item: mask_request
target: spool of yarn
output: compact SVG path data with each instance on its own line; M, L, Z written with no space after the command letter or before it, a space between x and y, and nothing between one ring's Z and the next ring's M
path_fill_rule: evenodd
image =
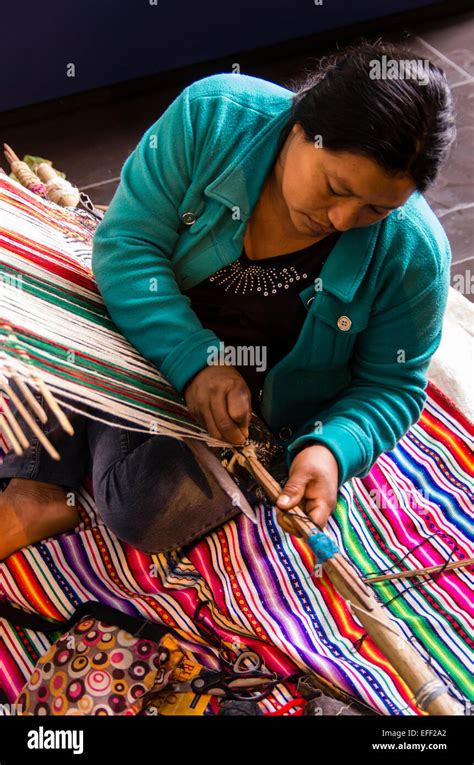
M40 178L36 174L28 165L28 164L20 160L13 150L8 144L4 144L4 153L13 173L20 184L27 188L31 191L43 197L47 197L47 192L45 184L41 182Z
M77 206L80 200L80 193L78 188L74 186L67 180L58 176L52 167L43 161L37 166L36 171L40 179L45 183L47 195L50 200L61 206Z
M309 545L315 556L316 562L320 564L333 557L338 551L337 545L328 535L321 531L316 529L312 529L309 534L308 539Z

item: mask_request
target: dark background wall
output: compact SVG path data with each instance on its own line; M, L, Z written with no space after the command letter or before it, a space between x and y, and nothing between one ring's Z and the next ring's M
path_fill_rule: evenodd
M2 9L2 38L0 48L0 111L7 110L169 70L295 39L426 6L453 7L453 2L435 2L428 0L325 0L318 6L314 0L160 0L124 0L45 0L41 2L9 0ZM75 77L67 76L67 64L75 65Z

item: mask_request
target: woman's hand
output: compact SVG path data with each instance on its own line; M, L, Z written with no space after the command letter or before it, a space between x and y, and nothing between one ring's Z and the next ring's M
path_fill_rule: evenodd
M212 437L236 445L242 445L248 437L248 429L251 417L251 393L245 381L239 372L231 366L223 365L213 365L206 367L197 373L186 386L184 390L184 397L189 410L202 426L206 428Z
M338 483L338 464L332 452L325 446L321 444L315 444L302 449L294 458L290 468L289 477L277 501L277 507L288 510L298 505L304 510L319 527L324 528L337 503ZM279 524L287 531L297 536L302 536L291 523L291 515L287 516L286 512L279 512L278 517Z

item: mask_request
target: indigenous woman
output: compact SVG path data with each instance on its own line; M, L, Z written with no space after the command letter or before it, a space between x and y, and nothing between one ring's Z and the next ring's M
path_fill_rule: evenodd
M455 136L451 95L443 72L429 62L414 62L411 53L393 46L366 43L321 60L319 69L294 91L247 75L219 74L196 81L184 89L146 133L123 166L120 184L95 236L92 267L109 313L121 332L182 393L191 412L213 437L236 445L246 440L252 410L259 415L286 450L288 476L277 505L288 510L298 503L323 527L335 506L339 487L353 476L365 476L381 452L391 449L422 413L428 364L439 343L449 282L450 248L445 232L422 194L435 179ZM55 464L35 441L25 457L8 454L0 471L7 487L0 497L0 558L29 543L77 524L77 510L67 502L68 492L79 489L91 459L95 501L103 520L119 538L147 551L171 550L192 541L237 513L236 508L195 481L196 459L181 441L153 433L140 433L78 417L73 439L54 430L50 436L63 457Z

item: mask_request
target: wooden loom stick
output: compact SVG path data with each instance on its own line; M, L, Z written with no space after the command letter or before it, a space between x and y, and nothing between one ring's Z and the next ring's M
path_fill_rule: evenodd
M277 481L271 475L258 460L252 447L242 447L241 452L248 464L251 473L262 485L272 502L276 502L281 493L281 488ZM369 610L372 608L372 595L368 587L357 576L347 580L347 587L356 598ZM296 526L298 531L307 539L309 530L316 529L315 525L301 508L298 506L291 509L291 521ZM347 576L346 561L339 553L331 560L335 571L338 571L342 577Z
M0 384L9 397L13 402L21 415L38 439L54 460L59 461L60 459L60 455L35 422L7 381L3 381Z
M474 565L474 558L472 557L444 564L442 564L398 572L367 577L363 581L366 583L373 583L408 578L414 578L420 576L430 575L442 570L445 571L452 570L470 565Z
M3 414L0 414L0 433L4 433L8 440L11 444L16 454L20 456L23 454L23 450L20 445L12 431L6 419Z
M28 448L30 444L19 424L16 420L2 394L0 393L1 414L3 414L15 435L23 448Z
M55 415L63 429L70 435L74 435L74 428L64 413L59 406L56 400L43 381L38 376L34 375L33 378L51 409Z
M37 415L41 421L41 422L46 423L48 419L48 416L44 409L33 395L30 390L21 377L17 374L13 374L12 378L16 383L18 387L23 394L30 407Z
M48 422L48 416L38 400L34 396L20 375L13 371L12 378L16 383L23 394L30 407L38 416L42 423ZM32 366L30 358L20 345L18 338L13 334L13 330L11 330L12 334L11 336L15 339L15 344L19 351L21 359L25 362L27 369L31 370ZM34 382L35 377L33 372L30 371L30 376Z
M414 701L420 708L432 715L463 715L464 711L461 704L447 693L447 689L403 634L398 625L390 620L386 612L360 578L355 568L340 553L336 553L330 558L324 561L323 567L339 593L357 613L357 617L371 637L413 693ZM277 482L257 459L253 447L248 446L243 448L233 447L235 453L239 454L244 460L239 460L262 486L273 503L281 493L281 488ZM309 531L318 529L299 506L291 509L291 520L305 538L309 539Z
M31 372L31 378L40 390L44 398L61 426L70 436L74 435L74 428L60 407L54 396L41 378L35 373ZM48 419L48 415L36 399L18 374L14 373L11 376L15 381L27 400L32 410L36 412L42 422L46 423ZM26 365L32 365L29 356L21 346L19 341L10 325L4 323L3 327L10 333L6 336L13 346L17 348Z

